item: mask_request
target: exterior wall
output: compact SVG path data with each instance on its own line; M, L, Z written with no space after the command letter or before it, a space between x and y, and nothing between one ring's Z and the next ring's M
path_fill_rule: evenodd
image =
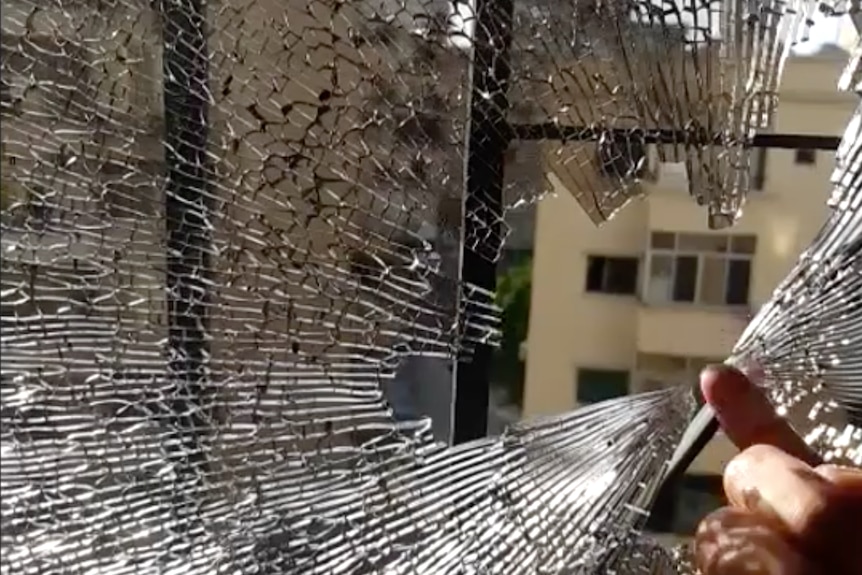
M574 404L574 367L588 362L592 368L624 368L631 365L636 351L635 329L638 306L636 299L611 296L596 296L584 293L586 255L590 253L612 255L633 254L642 251L645 231L646 204L638 202L619 213L617 217L598 231L571 194L558 188L557 193L540 202L537 213L533 268L532 297L527 352L526 382L524 390L523 411L526 417L556 413L570 409ZM602 233L610 230L617 233Z
M818 151L815 166L794 164L794 151L768 150L763 191L751 191L742 218L733 229L721 233L756 235L757 247L752 266L749 297L750 309L703 307L689 304L659 305L645 303L643 297L585 293L586 260L588 255L640 257L639 289L643 287L647 271L646 263L650 231L663 231L708 233L705 209L688 197L687 182L675 165L660 164L657 181L642 184L648 198L632 202L613 219L597 229L576 202L576 182L549 163L549 177L558 192L539 204L536 225L530 329L527 341L524 417L552 414L574 408L575 403L577 367L631 370L634 391L639 390L634 361L638 352L711 358L725 358L746 324L749 314L765 303L824 221L834 154ZM780 133L841 134L856 103L854 95L840 94L834 89L846 58L830 55L791 59L785 72L775 129ZM691 470L698 472L717 471L734 451L719 437L701 456Z

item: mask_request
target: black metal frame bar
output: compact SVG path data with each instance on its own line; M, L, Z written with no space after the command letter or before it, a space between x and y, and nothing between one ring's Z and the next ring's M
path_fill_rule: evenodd
M512 31L514 0L477 0L473 53L471 68L470 118L466 145L465 192L462 213L463 220L460 265L462 335L469 321L464 303L464 291L476 286L492 292L496 289L496 263L502 244L502 216L505 155L511 139L507 119L510 66L508 57ZM493 351L491 344L477 343L468 350L460 350L454 373L454 399L452 425L452 441L458 443L482 437L487 433L488 407Z
M512 124L509 128L512 140L596 141L608 135L622 139L635 139L644 144L661 144L688 143L702 145L723 143L721 137L690 131L661 129L639 130L614 129L608 130L593 128L561 125L557 123L550 122L539 124ZM836 136L801 134L788 134L758 133L746 143L749 147L760 148L835 150L839 147L841 138Z
M206 279L211 241L208 223L207 163L206 158L208 131L208 64L205 4L203 0L160 0L163 47L163 93L165 124L164 149L166 168L165 211L167 233L167 300L169 329L168 348L171 387L169 427L171 431L170 443L166 447L178 481L200 481L204 474L206 423L204 393L208 295ZM189 497L176 503L177 522L182 530L194 519L194 506L200 504Z

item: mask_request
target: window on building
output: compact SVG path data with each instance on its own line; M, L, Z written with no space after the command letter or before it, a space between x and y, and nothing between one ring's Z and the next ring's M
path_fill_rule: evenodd
M587 262L586 291L611 294L635 294L637 289L637 280L639 264L638 258L632 257L619 257L589 256Z
M578 403L585 404L594 403L626 395L629 391L629 372L624 370L610 370L581 368L577 370L576 399Z
M756 237L748 235L688 234L684 233L654 232L651 237L649 253L649 274L646 282L645 299L653 303L689 303L713 306L748 305L752 260L756 247Z
M796 164L809 165L814 165L816 162L816 150L812 149L803 148L795 150L795 156L794 160Z
M646 526L647 530L657 533L669 533L681 536L690 536L694 534L700 521L708 514L727 504L723 492L721 476L716 474L686 474L656 501Z

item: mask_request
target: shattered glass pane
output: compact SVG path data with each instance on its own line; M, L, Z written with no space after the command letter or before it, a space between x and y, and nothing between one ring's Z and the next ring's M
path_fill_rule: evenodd
M638 536L667 464L697 406L685 387L620 398L558 417L517 424L501 436L451 446L453 375L500 338L493 284L483 286L472 272L496 260L510 232L510 212L527 208L560 182L576 191L589 217L601 223L642 192L655 161L684 161L694 199L707 206L713 226L733 223L746 193L748 140L756 128L769 126L783 60L797 29L816 6L806 1L685 0L681 2L516 1L510 15L498 3L433 0L51 0L2 0L0 27L2 182L0 310L3 573L522 573L664 573L676 568L674 556ZM859 116L845 138L836 175L833 219L740 343L738 353L763 363L781 405L822 388L853 422L859 418L857 321L859 314ZM828 425L811 431L829 440L830 453L858 462L859 433Z
M810 7L801 2L760 2L708 0L613 2L540 0L515 4L515 37L525 41L513 43L513 119L517 126L525 121L546 123L524 131L534 138L562 136L562 141L551 145L548 160L553 176L562 180L595 222L607 220L630 200L645 193L641 183L654 177L656 161L685 162L691 196L709 208L711 227L726 227L736 219L748 188L748 141L755 129L771 125L781 72L794 37Z
M839 89L846 91L853 91L858 92L862 91L862 38L858 38L853 47L850 60L839 82Z
M819 447L826 459L862 466L862 396L859 389L860 366L858 325L862 316L862 129L862 108L858 108L847 128L838 151L833 179L834 190L829 202L832 214L810 246L800 257L798 264L777 289L771 301L760 310L741 337L733 354L741 361L755 361L764 368L766 382L783 413L808 411L809 429L801 429L809 442Z

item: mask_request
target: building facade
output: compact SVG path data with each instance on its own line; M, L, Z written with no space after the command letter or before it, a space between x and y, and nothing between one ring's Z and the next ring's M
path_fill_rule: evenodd
M824 221L835 154L825 151L766 149L752 153L752 188L741 219L730 229L715 232L707 228L706 210L689 197L684 165L657 163L651 167L653 177L643 180L644 199L635 201L604 226L596 227L580 207L571 183L549 163L548 173L557 193L539 204L535 231L530 329L525 347L527 364L523 406L524 417L548 415L617 396L646 391L676 383L694 383L702 366L725 359L750 318L767 301ZM848 56L843 50L828 45L813 55L791 58L785 70L775 128L780 133L841 134L857 100L834 89ZM719 436L693 465L692 473L715 474L736 451Z

